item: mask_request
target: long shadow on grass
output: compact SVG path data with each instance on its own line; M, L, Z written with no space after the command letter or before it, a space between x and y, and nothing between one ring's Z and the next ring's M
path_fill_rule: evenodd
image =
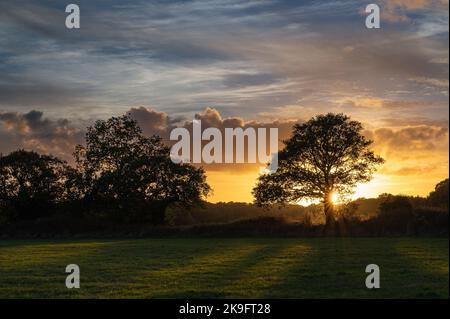
M356 288L354 268L357 268L357 260L349 253L355 253L355 249L349 240L338 238L315 238L306 241L310 248L307 254L303 255L303 258L297 260L285 270L284 277L267 290L266 294L261 297L267 298L320 298L339 297L343 295L342 288Z
M416 240L399 241L395 247L397 252L408 270L398 275L411 278L407 282L406 280L403 289L412 293L412 297L419 298L449 298L449 259L448 240Z
M0 297L13 298L29 297L48 298L82 298L86 297L121 298L210 298L233 297L302 298L373 298L448 297L448 242L436 240L369 238L317 238L312 239L163 239L46 243L3 250L0 257L1 273ZM81 289L67 290L64 284L65 277L64 268L68 263L77 263L81 269ZM365 266L373 262L381 267L381 289L370 290L365 287Z
M266 254L244 268L239 272L235 273L232 279L223 289L232 297L259 298L265 297L271 293L271 288L277 283L281 282L292 265L307 260L312 247L302 242L289 240L277 239L276 241L280 248L274 253L270 254Z
M396 246L399 253L406 258L418 268L423 269L430 273L434 273L438 275L443 275L448 276L449 270L449 243L447 239L429 239L423 240L416 239L410 240L399 241Z
M109 242L91 242L87 241L75 242L68 242L39 241L28 244L22 241L20 245L11 245L0 247L0 269L1 273L0 280L0 297L7 298L44 298L54 296L55 291L68 291L65 286L65 269L67 265L73 263L78 264L80 260L84 260L97 254Z
M424 287L425 282L416 278L426 278L427 283L435 283L432 287L434 296L440 296L444 290L448 288L448 275L431 274L428 270L413 264L399 252L397 246L401 239L391 239L375 238L371 239L343 238L332 238L322 239L318 238L307 240L312 248L311 252L305 256L305 260L300 260L287 271L284 279L272 286L268 294L263 297L272 298L397 298L424 297L419 293ZM365 269L367 265L373 263L379 265L381 270L381 289L367 289L365 285L366 274Z
M50 242L6 248L7 254L3 254L3 266L0 296L11 298L31 297L36 298L65 297L69 298L92 297L157 297L161 298L194 297L209 297L242 296L253 287L246 286L237 287L232 283L239 282L245 272L249 276L248 270L277 256L287 246L278 244L267 244L267 240L201 239L164 239L158 240L92 241L54 243ZM69 290L65 288L65 266L70 263L78 264L81 269L81 289ZM223 289L227 286L232 288Z
M43 242L39 244L23 245L3 247L0 262L2 275L0 279L0 296L7 298L35 297L39 298L56 297L67 297L71 298L84 297L100 297L102 293L116 294L118 288L122 288L124 295L132 294L132 289L123 288L133 276L138 274L143 267L149 269L166 269L176 265L188 264L192 260L201 255L210 253L214 247L207 246L206 249L196 249L194 245L187 245L182 239L175 242L171 240L125 240L123 241L90 241L57 243L53 242ZM69 290L65 288L65 266L71 263L79 265L81 269L81 289ZM120 291L117 297L121 296Z
M275 276L274 269L266 268L264 272L259 271L259 267L282 255L289 246L286 242L276 243L272 243L262 245L250 253L241 256L217 267L210 268L199 271L192 271L184 272L177 286L173 286L171 290L164 293L157 293L152 297L159 298L205 298L232 297L236 298L245 297L256 297L260 290L264 288L265 282ZM240 248L235 247L227 254L232 254ZM249 280L252 285L249 285Z
M279 274L292 259L288 252L299 247L292 247L291 242L284 240L220 239L165 239L163 240L140 240L111 243L102 246L101 250L94 256L86 256L77 261L82 269L83 295L59 290L59 296L85 297L166 298L188 298L258 297L277 279Z
M80 259L79 263L82 268L84 287L87 294L92 297L111 297L142 298L163 297L167 298L186 297L222 297L223 293L220 288L227 276L227 272L239 271L239 268L251 263L262 251L274 253L277 247L270 248L262 241L255 240L213 239L165 239L163 240L139 240L125 241L112 245L103 245L101 251L95 255Z
M123 242L119 245L105 246L100 253L95 256L79 262L85 265L85 287L90 296L101 297L110 297L141 298L150 297L156 292L171 286L179 284L179 276L188 276L189 271L198 271L194 265L220 260L223 252L232 249L233 245L219 242L212 240L206 241L174 239L155 240L132 240Z
M79 242L38 242L34 243L14 246L0 247L0 268L2 272L13 271L29 271L33 269L44 267L57 264L76 260L88 255L93 255L100 250L101 245L106 245L105 243Z

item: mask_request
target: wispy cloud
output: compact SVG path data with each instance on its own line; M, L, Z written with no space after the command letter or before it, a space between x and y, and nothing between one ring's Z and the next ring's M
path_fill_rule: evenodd
M387 26L379 32L368 33L359 12L365 3L352 1L314 2L266 1L177 1L165 2L131 1L125 5L116 1L95 2L91 1L80 1L83 22L81 30L71 31L64 29L65 8L50 1L34 1L20 0L20 5L8 6L1 4L0 68L3 76L0 82L0 108L8 110L37 108L54 114L62 107L85 113L85 117L116 114L136 105L155 105L160 109L180 114L190 114L212 105L228 115L239 114L269 113L286 106L296 105L300 99L303 107L312 107L320 101L325 105L333 104L336 97L363 95L403 99L397 92L406 90L417 97L425 93L439 100L446 99L448 89L443 84L437 91L429 92L430 85L442 84L448 73L448 63L435 63L431 61L442 61L448 53L448 48L441 36L415 37L432 21L448 21L448 17L442 17L429 1L389 1L385 3L386 10L414 13L415 28L407 28L403 24Z

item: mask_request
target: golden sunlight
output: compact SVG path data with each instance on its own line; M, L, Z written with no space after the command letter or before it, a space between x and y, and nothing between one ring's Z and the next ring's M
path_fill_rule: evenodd
M338 204L339 202L339 194L337 193L332 193L331 198L332 203L334 204Z

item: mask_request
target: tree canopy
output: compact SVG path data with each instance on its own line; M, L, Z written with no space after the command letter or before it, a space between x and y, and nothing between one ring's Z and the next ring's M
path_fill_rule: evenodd
M114 210L123 216L142 215L141 210L145 210L151 207L151 215L153 223L164 223L164 212L167 206L173 203L177 203L186 206L192 205L202 200L210 191L203 169L184 163L173 163L170 157L170 150L158 136L144 137L138 124L127 115L119 117L113 117L105 121L99 120L93 126L88 128L85 146L77 145L75 156L78 168L82 175L84 193L87 200L98 204L97 208L102 207L114 206Z
M0 156L0 201L2 205L9 204L9 219L28 219L49 214L53 206L59 202L64 201L67 195L67 172L71 170L66 163L52 156L46 155L41 155L35 152L22 150L18 150L6 156Z
M428 197L428 200L431 205L437 207L448 209L449 205L449 180L448 178L442 181L441 181L435 186L435 190L430 193Z
M366 139L362 133L362 124L343 114L328 113L324 115L319 115L304 123L295 125L290 139L284 141L285 147L278 153L278 168L276 173L261 175L256 186L253 191L256 203L262 205L268 205L276 203L294 203L304 199L321 199L324 205L324 211L328 224L334 221L332 198L333 194L345 195L351 193L357 183L368 182L371 178L378 165L384 162L382 158L376 155L370 150L371 140Z

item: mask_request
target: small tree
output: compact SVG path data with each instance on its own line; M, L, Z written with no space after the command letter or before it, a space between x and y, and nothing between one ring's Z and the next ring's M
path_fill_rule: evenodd
M82 186L86 201L97 205L97 209L104 209L109 206L111 212L121 219L134 219L143 217L143 211L149 208L151 212L151 220L156 224L162 224L165 219L165 211L168 205L175 203L185 206L192 205L202 200L210 191L204 172L201 168L196 168L189 164L177 164L172 162L170 158L170 149L162 143L161 137L156 136L144 137L136 122L127 115L119 117L113 117L106 121L96 121L94 125L88 128L86 136L86 146L77 145L75 156L78 167L83 176L83 182Z
M278 168L276 173L261 175L253 192L257 204L264 205L277 203L296 202L302 199L321 199L324 205L324 212L327 225L334 224L335 219L332 200L333 194L345 195L351 193L357 183L369 181L377 165L383 163L383 159L372 152L369 148L372 142L364 137L361 133L363 128L360 122L350 120L345 114L330 114L316 116L304 124L296 124L291 138L284 142L285 148L278 154Z
M9 216L3 216L2 220L13 219L20 220L37 218L51 214L54 210L56 204L62 202L67 194L66 189L66 184L68 180L67 173L70 169L64 162L52 156L44 155L23 150L18 150L6 156L0 156L0 202L4 215L7 210Z

